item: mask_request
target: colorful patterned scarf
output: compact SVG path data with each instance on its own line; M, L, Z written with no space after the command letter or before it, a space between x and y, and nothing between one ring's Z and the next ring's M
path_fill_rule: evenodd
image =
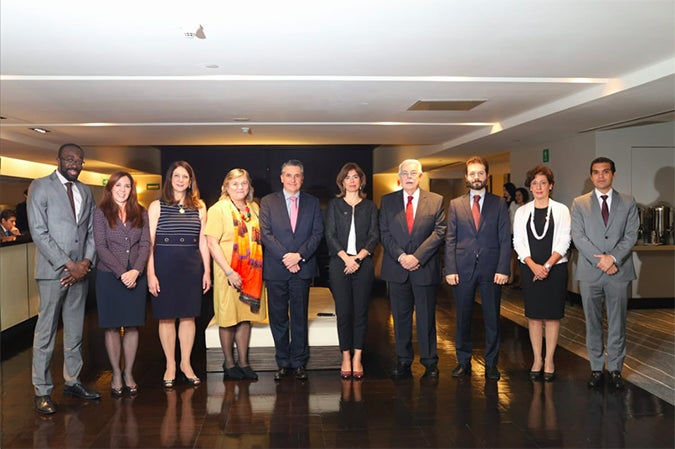
M231 263L231 267L242 277L242 286L240 292L240 300L249 305L253 313L259 313L263 282L262 277L263 252L260 233L258 215L242 214L232 202L230 202L235 233ZM247 209L252 209L247 203ZM246 219L250 220L247 225Z

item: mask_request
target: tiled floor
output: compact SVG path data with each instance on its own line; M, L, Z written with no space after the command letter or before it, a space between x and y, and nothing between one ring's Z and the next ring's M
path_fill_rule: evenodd
M56 353L53 373L57 383L53 397L60 409L51 417L38 416L33 410L30 337L15 336L9 341L3 339L2 372L1 448L187 447L191 448L280 447L431 447L585 447L674 448L673 406L630 382L624 391L590 391L586 386L588 361L563 347L557 351L557 379L551 383L529 382L527 375L531 362L527 330L512 321L502 318L501 381L495 382L484 380L481 354L483 337L479 306L476 310L474 343L477 355L472 378L458 381L449 377L456 360L454 354L454 310L449 290L443 288L438 296L438 329L441 378L436 382L424 382L420 377L424 369L418 364L413 365L414 379L394 382L386 376L395 361L388 301L382 294L372 299L365 362L366 378L362 381L341 381L337 371L310 371L306 383L288 379L275 384L271 372L260 372L260 380L255 383L224 381L218 373L210 373L202 386L193 389L181 384L173 391L164 391L159 384L163 371L163 358L156 333L156 324L150 318L142 333L140 353L135 371L141 394L134 399L113 399L108 395L110 378L101 332L96 325L95 309L89 309L85 329L83 382L106 393L101 401L85 402L62 396L61 351ZM198 338L193 363L201 377L206 376L204 342ZM208 297L198 328L201 332L211 316Z

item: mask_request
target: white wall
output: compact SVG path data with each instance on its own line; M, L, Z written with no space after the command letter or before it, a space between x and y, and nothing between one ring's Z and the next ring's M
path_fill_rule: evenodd
M589 191L592 187L589 178L589 164L595 157L606 156L615 162L617 171L614 186L617 190L634 195L639 203L650 204L658 199L675 205L675 182L672 177L675 170L675 122L664 123L582 134L564 140L548 142L528 148L513 149L511 153L511 180L519 187L524 181L527 170L542 162L542 150L548 147L550 160L545 164L553 170L557 181L553 191L555 199L570 206L574 197Z
M555 178L555 184L553 192L554 199L570 206L574 197L588 191L590 185L588 179L590 162L596 157L596 148L595 136L591 133L586 134L580 134L568 139L543 143L532 147L521 149L514 149L511 153L511 181L518 187L524 186L526 172L537 165L542 164L546 165L553 171ZM543 163L542 149L549 149L549 162Z
M606 131L596 133L596 151L598 156L605 156L613 160L616 165L616 175L613 185L619 191L633 194L639 204L651 204L657 201L667 201L671 206L675 205L675 181L673 177L675 169L675 122L657 124Z

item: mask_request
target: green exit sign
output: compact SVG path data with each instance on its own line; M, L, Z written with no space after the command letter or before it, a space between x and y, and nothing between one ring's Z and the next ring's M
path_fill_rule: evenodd
M102 183L103 186L106 186L108 182L108 178L103 178Z
M549 162L549 149L543 149L542 155L543 161L544 163Z

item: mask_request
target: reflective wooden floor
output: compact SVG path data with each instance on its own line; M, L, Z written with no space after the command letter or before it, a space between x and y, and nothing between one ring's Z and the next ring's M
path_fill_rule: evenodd
M95 308L89 307L85 325L83 382L105 394L101 401L87 402L63 396L62 350L56 351L53 371L56 387L52 397L59 407L56 414L45 418L33 412L33 390L31 384L31 334L3 335L1 373L2 398L0 427L2 448L149 448L172 447L199 448L273 447L428 448L473 447L518 448L543 447L674 448L673 406L629 382L625 391L591 391L585 386L589 372L588 361L560 347L556 357L557 379L551 383L530 382L526 376L532 362L526 329L502 317L502 343L499 366L503 376L499 382L485 381L481 356L483 337L479 306L474 319L474 345L479 355L473 362L473 377L460 382L449 377L456 362L454 351L454 313L450 291L444 288L439 291L438 318L440 380L429 383L420 378L424 368L415 363L413 380L393 381L386 377L395 360L389 306L385 295L376 295L371 302L368 341L364 356L366 378L362 381L342 381L337 371L310 371L306 383L287 379L275 385L271 372L262 372L257 383L224 381L219 373L205 373L204 327L211 316L211 297L205 298L203 316L198 323L198 337L192 363L196 371L206 382L195 389L181 384L173 391L164 391L160 385L164 364L155 324L150 317L142 332L135 374L141 390L137 398L112 399L109 393L110 373ZM59 335L57 348L63 343Z

